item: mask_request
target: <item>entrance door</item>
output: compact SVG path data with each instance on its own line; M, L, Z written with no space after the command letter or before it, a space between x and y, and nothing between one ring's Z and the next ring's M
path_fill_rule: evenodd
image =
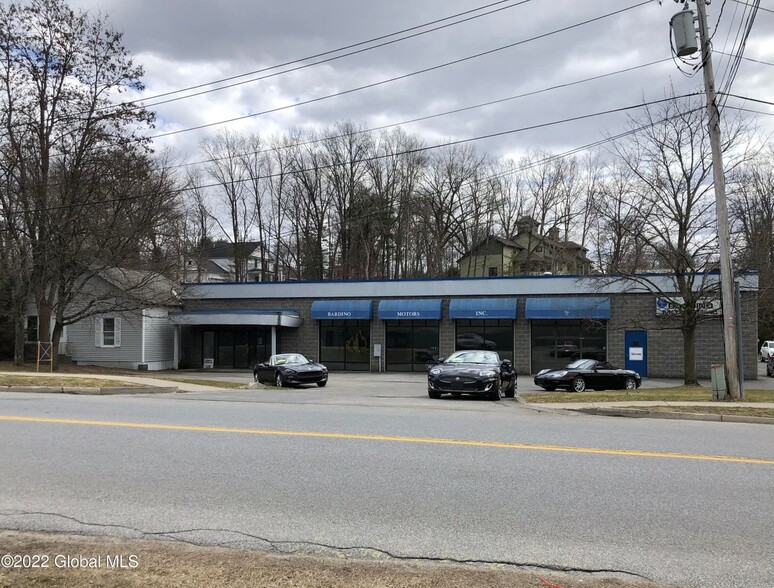
M636 371L643 377L647 377L647 332L639 330L637 331L627 331L625 333L625 368Z

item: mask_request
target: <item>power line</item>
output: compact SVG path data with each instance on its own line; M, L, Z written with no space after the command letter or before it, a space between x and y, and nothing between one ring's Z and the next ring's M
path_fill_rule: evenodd
M482 52L398 76L339 92L259 112L205 124L195 126L150 136L151 139L160 138L211 127L256 117L329 99L376 87L464 62L544 38L620 14L650 3L650 0L645 0L631 6L571 25L564 27L533 37Z
M647 106L700 95L699 93L691 93L679 96L661 99L562 119L553 121L526 126L465 139L461 139L387 154L376 155L358 160L359 162L364 163L402 155L408 155L430 151L441 148L459 145L492 138L539 129L626 111ZM94 206L102 204L121 203L142 198L142 196L127 196L129 197L101 200L97 201L48 207L35 210L36 213ZM343 166L341 162L310 168L296 169L283 173L287 175L295 175L308 172L324 170ZM192 191L221 186L219 183L214 183L176 189L169 192L170 196ZM261 175L261 179L275 178L284 174L277 174ZM234 183L248 183L249 179L236 179ZM601 141L606 142L611 139Z
M742 57L743 60L752 62L769 66L774 66L774 63L755 59L747 57ZM713 53L717 53L722 55L731 57L735 57L735 54L726 53L718 50L713 50Z
M154 103L141 105L136 103L150 101L180 93L213 85L272 70L332 54L419 29L508 2L513 0L497 0L499 1L432 21L335 49L233 76L130 101L107 105L94 109L96 113L128 106L133 110L138 109L144 109L217 91L292 72L371 50L430 33L525 4L533 0L522 0L514 4L498 8L451 23L409 35L376 45L271 74L269 75L211 89L204 91ZM93 115L91 111L83 111L72 116L76 120L85 115ZM11 126L23 126L22 122Z
M498 1L469 10L393 32L355 43L315 54L232 76L138 99L122 103L116 106L131 105L140 100L145 101L150 101L180 93L202 88L273 70L351 49L430 26L455 18L466 15L511 1L512 0L498 0ZM307 65L315 65L373 49L456 25L530 2L531 0L523 0L514 4L507 6L426 31L421 32L385 43ZM233 85L215 89L211 91L233 87ZM294 70L281 71L280 73L287 73ZM256 80L249 80L241 83L248 83ZM182 97L185 98L199 94Z
M735 2L742 5L747 6L753 6L753 4L750 4L741 0L732 0ZM757 7L758 10L760 10L774 14L774 10L760 7Z
M736 94L730 93L725 93L717 92L726 96L731 97L737 98L745 101L749 101L757 103L766 104L764 105L774 106L774 102L764 100L741 96Z
M279 149L284 150L318 143L333 139L374 132L422 121L467 111L510 101L576 85L640 69L669 61L669 58L658 60L570 82L555 85L545 88L469 106L414 118L395 123L388 124L334 136L329 136L277 147L271 147L250 152L237 154L239 156L249 156L258 155ZM230 158L230 155L176 165L171 168L187 167L220 161Z
M288 69L255 78L213 88L171 99L145 104L144 108L149 108L202 95L251 83L294 72L311 67L386 46L446 28L498 12L522 5L533 0L523 0L515 4L499 8L452 23L447 24L368 47ZM252 73L258 73L274 69L281 66L272 66ZM198 87L206 86L212 84L203 84ZM286 64L296 63L297 60ZM243 74L239 77L250 74Z

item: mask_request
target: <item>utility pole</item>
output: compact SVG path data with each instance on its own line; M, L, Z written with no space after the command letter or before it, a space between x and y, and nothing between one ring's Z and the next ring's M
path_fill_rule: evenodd
M726 399L736 400L740 398L739 369L737 350L737 338L742 336L737 329L738 322L735 310L734 289L734 280L730 244L730 236L720 133L720 114L717 104L711 50L707 24L706 0L695 0L697 5L702 65L709 122L708 126L712 155L714 187L716 203L723 319L727 393ZM687 0L683 11L689 11Z

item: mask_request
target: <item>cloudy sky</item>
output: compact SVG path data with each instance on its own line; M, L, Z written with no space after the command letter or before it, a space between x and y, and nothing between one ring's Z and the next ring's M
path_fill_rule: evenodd
M156 146L172 145L195 160L198 141L223 129L263 133L282 132L294 126L321 128L346 118L372 129L529 93L533 95L401 125L407 132L421 135L428 143L471 138L621 108L664 97L672 84L678 94L702 90L701 73L688 78L671 58L668 20L683 7L670 0L644 2L636 0L393 0L384 3L359 0L71 0L74 7L107 12L113 25L124 33L126 46L146 68L144 101L157 112ZM533 149L561 153L625 129L626 113L617 113L476 141L477 148L496 155L517 156ZM756 18L731 92L774 103L774 1L763 0ZM736 52L741 29L751 10L740 0L713 0L708 10L715 51L715 71L720 86L730 62L726 54ZM758 115L759 125L767 132L774 130L774 107L730 98L728 104L771 114ZM309 64L390 41L396 42L316 65ZM316 58L309 57L380 37L384 38ZM372 84L376 86L333 97L328 96ZM580 82L557 90L551 87ZM679 64L686 73L691 65Z

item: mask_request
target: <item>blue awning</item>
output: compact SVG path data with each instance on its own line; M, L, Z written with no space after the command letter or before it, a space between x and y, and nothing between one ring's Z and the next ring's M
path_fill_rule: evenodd
M518 298L470 298L468 299L451 299L449 307L449 318L454 319L517 319Z
M603 297L548 297L546 298L527 298L525 308L525 318L530 319L610 319L611 314L610 299Z
M418 320L422 319L437 320L441 319L442 309L442 299L401 299L399 300L383 300L379 303L378 310L378 318L382 320Z
M366 320L371 320L373 313L373 300L319 300L313 302L311 308L311 318L314 320L333 319L344 320L353 320L357 319Z

